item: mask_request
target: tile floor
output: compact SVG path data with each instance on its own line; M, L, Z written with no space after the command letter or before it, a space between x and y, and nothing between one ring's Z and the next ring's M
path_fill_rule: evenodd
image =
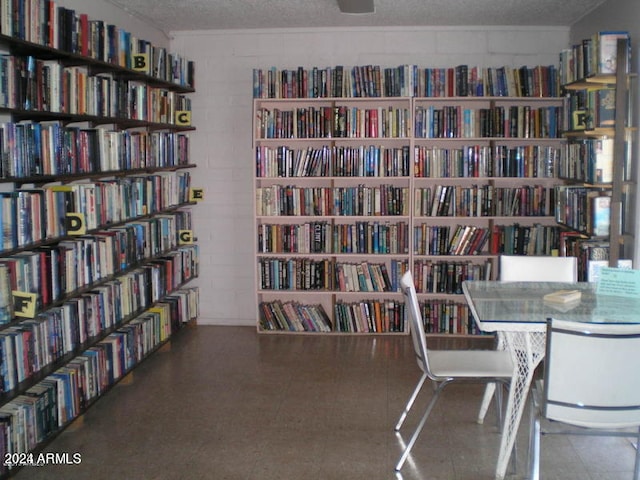
M119 384L98 402L79 420L49 444L45 452L81 454L81 464L22 468L15 477L20 480L182 479L243 480L492 480L499 441L493 409L482 426L474 422L483 389L480 385L453 385L446 389L400 475L392 471L401 451L401 441L392 428L420 374L412 356L410 337L372 336L305 336L259 335L250 327L192 326L181 331L166 349L153 355L134 371L132 381ZM632 478L634 450L626 439L550 437L543 440L543 479L548 480L623 480ZM519 440L520 456L517 471L508 477L512 480L525 478L527 428L522 428ZM427 388L403 428L403 438L407 440L431 391Z

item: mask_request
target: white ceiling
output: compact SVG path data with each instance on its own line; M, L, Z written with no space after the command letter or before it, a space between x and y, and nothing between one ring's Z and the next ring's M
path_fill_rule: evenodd
M165 32L191 30L314 27L386 26L429 26L502 25L569 26L607 0L375 0L376 13L365 15L349 15L340 13L336 0L107 0L133 15L144 19Z

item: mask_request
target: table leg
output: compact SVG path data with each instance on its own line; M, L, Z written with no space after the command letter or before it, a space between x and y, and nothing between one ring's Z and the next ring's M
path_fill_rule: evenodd
M542 359L545 352L545 332L504 332L505 347L510 351L516 368L510 387L508 400L496 471L496 480L504 479L518 431L520 422L535 369Z

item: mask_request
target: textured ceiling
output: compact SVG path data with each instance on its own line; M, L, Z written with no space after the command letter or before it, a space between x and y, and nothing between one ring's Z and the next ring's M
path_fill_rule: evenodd
M107 0L133 15L145 19L165 32L188 30L314 27L385 26L526 25L547 26L569 26L606 0L375 0L376 13L365 15L349 15L340 13L336 0Z

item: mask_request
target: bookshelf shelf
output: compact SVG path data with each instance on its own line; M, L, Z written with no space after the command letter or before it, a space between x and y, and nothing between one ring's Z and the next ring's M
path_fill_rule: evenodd
M0 85L0 146L0 217L3 227L0 232L0 419L0 454L37 452L129 372L198 315L198 289L188 285L199 274L199 247L186 237L193 238L191 185L188 131L193 131L190 99L185 95L194 92L194 64L112 25L60 6L38 12L50 19L46 28L35 28L35 19L26 18L9 3L0 20ZM0 478L8 478L16 470L5 464L0 467Z
M560 183L554 168L565 140L561 136L563 98L554 97L489 97L445 96L441 97L318 98L254 98L254 131L256 266L257 330L266 333L405 334L402 298L396 280L406 269L413 268L422 309L430 322L427 329L430 334L467 335L477 332L463 297L456 285L469 278L495 278L496 259L501 252L550 254L558 248L559 232L553 209L554 186ZM371 234L358 225L373 222L405 228L397 253L376 253L374 248L342 252L344 245L363 245ZM350 215L336 198L384 204L384 188L403 204L393 215ZM357 269L362 265L384 265L389 284L388 292L356 287L353 292L339 282L367 285L367 271ZM293 277L315 278L322 275L321 288L309 290L265 289L266 282ZM300 240L317 247L308 253L286 247L265 254L265 239L280 235L285 245ZM304 314L295 313L302 305L317 309L327 325L321 326L304 324ZM488 195L492 200L482 209L479 204L466 214L473 196ZM479 128L485 117L500 121L500 129ZM514 202L512 215L495 209L504 200ZM389 320L390 312L382 313L384 304L394 305L395 322ZM450 199L443 194L441 207L436 189L443 191L450 187ZM428 244L426 236L436 235L440 246ZM390 126L382 126L382 119L391 110ZM344 169L348 161L348 176L336 176L335 171ZM525 248L523 241L525 235L537 239ZM465 115L476 124L462 128ZM434 124L448 125L449 130L435 131ZM311 127L306 126L310 111L315 122ZM363 192L373 192L370 200Z
M190 131L195 131L195 126L188 126L178 125L174 123L152 122L144 120L129 119L120 117L108 117L92 115L86 115L57 112L19 109L19 108L0 107L0 113L5 114L11 114L15 121L30 120L44 121L53 120L59 120L65 123L75 123L86 122L93 125L116 125L122 128L132 128L139 127L153 130Z
M44 184L54 182L58 182L67 183L79 180L88 179L95 179L124 177L134 175L138 175L151 174L159 172L173 172L185 169L191 169L197 166L194 164L186 164L184 165L175 165L163 167L154 167L130 169L126 171L116 170L97 172L78 174L50 175L40 175L20 177L10 177L0 178L0 183L26 184L30 183L37 184Z
M616 75L593 75L586 78L564 85L563 84L563 88L567 90L582 90L596 88L594 89L601 88L607 86L616 86Z
M71 51L66 51L38 43L26 41L14 36L0 34L0 43L10 46L12 53L24 56L32 55L42 59L54 59L63 60L67 64L89 66L104 72L115 72L132 79L136 79L146 82L151 85L169 88L180 93L195 93L194 85L193 72L175 72L176 75L181 75L174 81L168 81L162 78L150 75L149 70L139 71L133 70L133 55L146 53L145 50L155 48L150 43L140 39L141 44L136 46L132 41L128 45L127 52L123 51L124 58L118 59L123 64L116 64L116 60L109 62ZM122 48L127 48L127 45L122 45ZM166 56L166 52L160 54Z

